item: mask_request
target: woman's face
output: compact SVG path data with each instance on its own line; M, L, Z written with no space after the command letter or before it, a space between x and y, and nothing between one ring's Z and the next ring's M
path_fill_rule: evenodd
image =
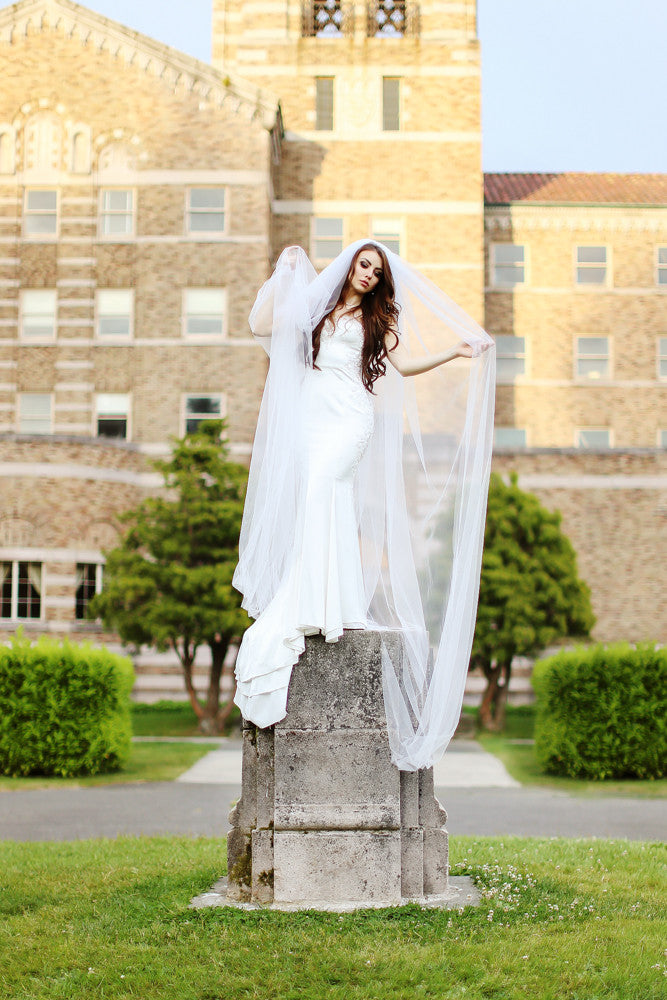
M383 271L382 259L377 251L369 249L361 251L356 260L350 273L349 282L352 289L362 296L374 290L382 277Z

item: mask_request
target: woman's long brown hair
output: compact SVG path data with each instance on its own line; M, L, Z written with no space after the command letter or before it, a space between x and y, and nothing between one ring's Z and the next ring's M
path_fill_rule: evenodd
M392 349L398 344L397 319L399 310L395 302L395 287L386 255L380 247L371 242L362 246L354 256L349 273L352 272L360 255L366 251L373 250L380 256L382 263L382 276L374 290L365 294L360 301L361 319L364 332L364 343L362 351L362 382L369 392L373 392L373 383L386 372L386 363L387 349L385 343L386 334L392 332L397 340ZM316 360L319 352L322 330L327 319L343 303L348 280L347 278L335 307L314 328L312 336L313 367L316 367Z

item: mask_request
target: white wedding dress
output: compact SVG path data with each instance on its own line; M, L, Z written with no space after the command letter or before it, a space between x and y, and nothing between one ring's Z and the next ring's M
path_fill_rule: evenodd
M367 628L367 606L361 565L358 518L355 509L354 483L356 472L374 429L374 396L363 386L361 362L364 335L361 322L349 314L338 318L334 326L329 318L323 327L316 367L306 369L300 398L294 402L299 408L300 454L302 482L292 557L275 596L244 635L236 661L237 689L235 700L245 718L263 728L276 723L286 715L289 682L293 666L305 649L305 636L322 632L327 642L336 642L346 629Z

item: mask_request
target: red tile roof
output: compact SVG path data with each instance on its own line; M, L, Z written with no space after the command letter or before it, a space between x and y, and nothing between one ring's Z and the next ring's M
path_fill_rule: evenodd
M484 178L484 189L485 203L490 205L520 202L549 203L615 204L658 205L667 203L667 174L568 173L485 173Z

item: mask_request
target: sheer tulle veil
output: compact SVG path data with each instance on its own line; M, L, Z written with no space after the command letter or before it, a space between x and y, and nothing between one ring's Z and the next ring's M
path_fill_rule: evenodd
M358 471L355 497L369 625L383 635L383 687L392 759L398 768L408 771L430 766L441 757L458 723L475 624L492 444L496 354L490 336L437 286L380 243L387 258L395 285L400 338L413 357L444 350L462 340L473 347L473 360L458 359L416 378L402 378L388 362L386 375L375 382L375 429ZM271 358L255 437L240 544L240 557L234 580L248 612L256 618L273 598L289 563L301 499L299 408L295 405L307 366L312 364L311 337L313 327L335 306L357 250L372 241L362 240L350 245L318 275L301 247L288 247L281 255L272 276L260 290L250 316L251 329Z

